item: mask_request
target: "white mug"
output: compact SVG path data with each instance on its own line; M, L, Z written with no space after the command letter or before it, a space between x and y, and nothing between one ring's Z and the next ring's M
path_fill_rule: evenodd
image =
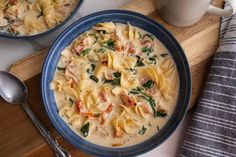
M164 20L173 25L182 27L191 25L197 22L202 18L205 13L217 15L222 16L229 16L235 13L236 13L236 0L225 0L231 6L230 9L224 9L218 8L210 4L212 0L157 0L157 11L158 9L160 15Z

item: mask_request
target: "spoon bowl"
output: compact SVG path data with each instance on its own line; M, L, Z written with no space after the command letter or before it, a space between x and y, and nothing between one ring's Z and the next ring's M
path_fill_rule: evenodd
M10 104L16 104L21 105L21 106L28 115L31 120L32 120L39 131L54 151L56 156L59 157L69 157L71 156L68 151L67 151L58 144L56 140L54 140L54 139L50 133L37 118L30 108L27 102L28 95L28 91L26 85L19 79L15 76L7 72L1 71L0 72L0 96L4 99Z
M13 104L22 104L26 102L27 100L28 95L28 91L26 85L15 76L9 73L2 71L0 73L0 94L4 100L5 99L8 103Z

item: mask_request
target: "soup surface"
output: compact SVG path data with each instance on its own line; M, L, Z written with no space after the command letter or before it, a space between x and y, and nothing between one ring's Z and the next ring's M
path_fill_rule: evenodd
M0 31L9 33L15 35L33 35L41 33L53 28L65 20L74 10L79 1L80 0L0 0Z
M155 134L165 125L172 113L175 107L178 95L179 85L178 75L175 64L172 57L162 43L153 35L141 29L128 24L107 22L96 24L92 29L82 34L63 50L55 72L54 79L51 83L51 88L54 92L57 105L59 110L59 114L68 125L79 135L90 142L107 147L123 147L137 144L149 138Z

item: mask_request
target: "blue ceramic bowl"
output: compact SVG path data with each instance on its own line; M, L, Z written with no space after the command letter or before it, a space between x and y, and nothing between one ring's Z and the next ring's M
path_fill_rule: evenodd
M181 47L174 37L161 25L145 16L138 13L128 11L116 10L108 10L95 13L87 16L75 22L62 33L57 39L51 48L43 66L42 80L41 84L43 101L45 106L46 111L50 119L56 128L63 137L72 144L78 148L90 154L103 157L108 156L112 157L119 156L136 156L151 150L158 146L170 136L181 122L187 110L191 93L191 77L188 63L185 55ZM177 104L173 114L165 126L155 135L151 138L139 144L133 146L122 148L109 148L96 145L85 140L71 130L58 114L58 109L56 105L54 95L52 90L50 90L50 83L53 79L57 64L60 57L60 52L67 46L77 37L84 32L88 30L97 23L106 21L111 21L119 23L125 23L129 22L131 24L147 31L155 35L166 47L172 55L175 62L176 62L180 83L179 94Z
M29 36L18 36L10 34L11 33L0 32L0 37L4 37L14 39L29 39L43 36L49 34L54 31L60 28L61 27L73 17L77 12L80 8L84 1L85 0L80 0L78 4L77 5L74 10L69 17L68 17L61 23L55 27L44 32L37 34Z

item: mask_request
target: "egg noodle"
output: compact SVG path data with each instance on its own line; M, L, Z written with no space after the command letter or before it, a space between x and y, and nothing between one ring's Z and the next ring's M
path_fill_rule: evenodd
M13 35L33 35L47 31L49 29L53 28L62 22L74 11L75 7L79 2L78 0L0 0L0 31L5 32L11 33Z
M179 85L179 79L175 63L172 57L162 43L153 35L139 28L135 27L130 24L125 24L109 22L97 23L92 29L83 33L61 52L61 56L57 66L53 81L51 83L51 88L54 92L60 115L63 119L74 131L87 140L98 145L109 147L120 147L133 145L141 142L151 137L155 134L165 125L172 113L175 107L178 95Z

